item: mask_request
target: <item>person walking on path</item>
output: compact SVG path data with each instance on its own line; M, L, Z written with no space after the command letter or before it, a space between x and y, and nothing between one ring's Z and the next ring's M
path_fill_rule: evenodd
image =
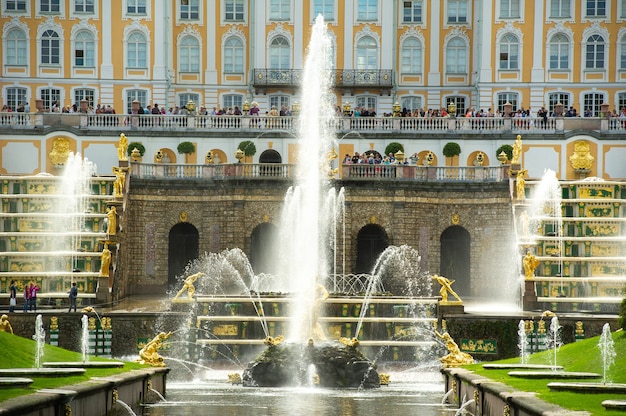
M16 304L16 299L17 289L15 285L15 280L12 280L9 288L10 296L10 301L9 312L12 313L14 312Z
M72 307L76 313L77 309L77 300L78 292L77 283L73 282L71 288L69 292L69 306L68 313L71 312Z

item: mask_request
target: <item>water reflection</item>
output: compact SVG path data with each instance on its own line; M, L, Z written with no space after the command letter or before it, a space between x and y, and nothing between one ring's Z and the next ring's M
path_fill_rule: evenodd
M306 415L327 416L369 416L382 416L409 415L432 416L453 415L457 411L453 407L441 404L444 389L441 375L435 371L422 372L418 371L391 373L391 385L367 391L308 388L246 388L226 384L227 372L217 372L210 373L210 380L168 383L166 397L167 401L147 406L144 411L144 415L155 416L199 415L248 416L270 415L281 416Z

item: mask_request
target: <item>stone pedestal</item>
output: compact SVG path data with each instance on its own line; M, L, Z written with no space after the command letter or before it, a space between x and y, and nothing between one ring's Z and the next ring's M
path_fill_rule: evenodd
M531 280L525 280L524 284L523 305L524 310L536 310L538 306L536 291L535 286L535 282Z
M462 302L456 301L440 301L438 310L439 318L442 318L447 316L454 315L464 314L464 306Z

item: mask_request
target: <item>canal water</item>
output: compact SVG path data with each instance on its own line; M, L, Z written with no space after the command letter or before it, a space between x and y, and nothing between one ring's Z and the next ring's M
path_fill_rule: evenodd
M391 383L378 389L365 390L351 389L328 389L312 387L272 388L253 388L227 384L228 372L213 371L206 375L202 381L175 381L167 383L166 401L145 406L143 414L147 416L209 415L232 416L254 416L265 415L282 416L305 415L328 416L393 416L408 415L431 416L455 415L457 408L441 403L445 394L442 375L438 371L413 369L405 371L390 373Z

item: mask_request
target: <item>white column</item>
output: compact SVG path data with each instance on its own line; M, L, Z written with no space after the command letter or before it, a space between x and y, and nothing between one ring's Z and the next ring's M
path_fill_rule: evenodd
M544 22L545 0L535 0L533 5L534 9L533 23L534 25L532 39L524 39L525 52L531 50L533 58L532 77L531 82L534 83L544 82L545 74L543 63L543 56L545 52L545 47L546 41L544 38Z
M206 0L205 5L205 17L206 23L205 27L206 51L206 66L204 83L215 86L217 83L217 70L215 66L217 50L221 45L221 39L217 39L216 29L221 17L216 12L217 9L216 0ZM207 99L205 91L205 100Z
M440 60L443 55L443 51L441 41L441 28L442 24L441 17L441 6L439 2L428 2L427 4L430 14L430 19L428 19L428 23L432 29L430 30L431 36L430 45L426 46L427 50L430 50L429 63L429 69L427 83L428 87L441 86Z
M308 44L308 41L305 42L302 28L305 27L302 23L303 15L303 2L297 1L293 3L294 7L293 16L294 14L294 23L299 22L294 25L293 54L293 69L302 69L304 65L304 52ZM309 27L309 24L305 26Z
M354 40L354 7L353 0L344 0L344 15L345 17L343 22L338 22L344 24L344 37L343 41L344 53L344 60L343 69L354 69L354 48L353 44ZM342 2L338 2L340 7ZM337 21L340 16L336 16Z
M493 76L493 69L491 65L492 59L492 54L495 53L495 39L493 39L493 12L495 5L492 0L482 0L477 3L479 8L477 12L479 14L476 25L479 35L477 38L478 56L479 60L477 69L478 75L478 105L480 109L486 109L491 108L495 112L495 107L491 85L494 81Z
M112 37L112 24L111 11L112 9L111 0L102 0L101 15L102 29L100 45L102 49L102 60L100 72L100 79L113 79L112 48L112 44L110 40ZM123 50L118 52L123 53Z
M165 80L167 74L165 65L166 59L166 54L168 49L167 45L168 39L166 39L167 33L169 33L168 22L168 10L169 6L167 5L154 6L154 23L153 44L152 49L154 52L154 62L152 78L154 80ZM168 5L172 5L169 1ZM171 42L175 42L173 38Z
M265 30L266 18L266 13L265 9L266 5L266 1L251 2L254 4L254 18L255 20L254 31L251 35L250 43L253 43L252 48L254 55L253 61L255 68L266 68L269 66L266 60L266 48L267 42Z
M394 20L395 14L395 7L391 5L397 3L387 0L390 3L382 2L386 5L381 4L380 7L382 31L381 48L381 56L380 69L395 69L395 63L394 56L396 52L395 35L396 24Z

